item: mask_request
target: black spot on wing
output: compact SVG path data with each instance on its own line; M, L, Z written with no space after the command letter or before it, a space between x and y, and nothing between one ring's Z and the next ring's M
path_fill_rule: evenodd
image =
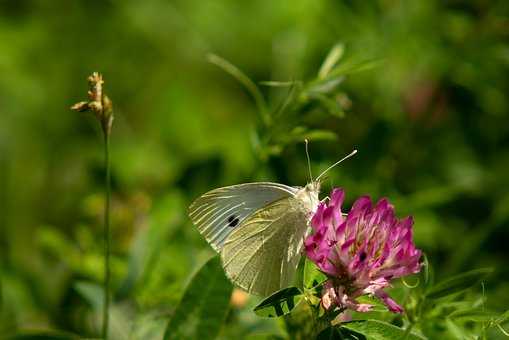
M229 228L230 227L234 227L238 225L240 221L239 218L234 215L230 215L227 220Z

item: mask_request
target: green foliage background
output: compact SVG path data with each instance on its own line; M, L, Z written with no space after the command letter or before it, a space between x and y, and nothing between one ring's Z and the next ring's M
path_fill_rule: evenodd
M187 205L200 194L218 186L266 179L299 186L308 180L302 136L309 136L313 171L315 175L356 147L360 154L332 171L324 186L324 196L333 185L346 188L348 205L360 194L370 194L375 200L386 195L395 205L398 216L414 215L416 244L427 253L438 279L479 267L495 267L495 273L484 283L488 307L502 312L509 304L507 239L509 235L509 1L325 1L307 0L285 1L182 0L126 1L67 1L21 0L0 2L0 243L1 297L0 334L33 329L58 329L89 336L97 335L102 273L101 221L103 201L102 152L99 128L91 115L68 111L69 106L84 98L87 75L96 70L104 73L106 90L113 102L116 115L111 143L113 194L113 281L115 289L114 332L116 338L161 336L193 272L213 254L186 216ZM313 81L328 51L338 42L345 43L345 54L340 63L380 60L378 67L348 75L338 87L343 110L333 112L314 102L304 115L287 116L280 124L268 127L260 123L257 107L242 85L219 68L206 61L208 52L224 57L245 72L254 81ZM277 330L277 321L260 319L251 310L254 300L232 306L220 335L227 339ZM284 101L288 89L259 85L271 111ZM257 136L272 135L271 144L256 144Z

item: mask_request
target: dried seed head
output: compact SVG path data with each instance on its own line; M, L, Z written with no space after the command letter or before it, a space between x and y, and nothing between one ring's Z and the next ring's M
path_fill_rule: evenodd
M97 72L93 72L91 76L88 77L88 80L90 89L89 94L89 98L91 101L95 101L100 102L102 97L102 87L104 83L102 76L102 75Z
M82 101L72 106L71 109L79 112L92 111L100 122L104 133L108 136L110 134L113 120L113 110L111 101L103 92L103 87L104 81L101 74L97 72L93 72L88 78L89 87L88 96L89 100L88 102Z
M89 106L88 102L83 101L75 104L71 107L71 110L74 110L79 112L83 112L89 110Z

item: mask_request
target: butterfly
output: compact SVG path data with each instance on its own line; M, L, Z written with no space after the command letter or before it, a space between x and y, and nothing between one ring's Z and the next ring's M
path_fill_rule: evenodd
M278 183L266 182L246 183L219 188L205 193L193 202L189 208L189 216L193 223L208 242L220 255L225 273L233 283L246 291L257 295L266 296L291 284L301 256L304 239L309 230L309 222L319 203L320 178L328 171L344 160L354 155L358 151L354 151L328 168L314 180L310 171L310 182L304 187L293 187ZM309 171L310 165L306 142Z

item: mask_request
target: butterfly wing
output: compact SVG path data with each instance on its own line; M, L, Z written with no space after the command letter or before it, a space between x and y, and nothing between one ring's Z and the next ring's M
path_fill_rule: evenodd
M310 209L300 200L292 196L280 199L274 202L250 216L237 228L231 232L224 243L221 253L224 268L227 275L233 282L250 293L267 296L274 292L291 284L300 258L305 233L307 229Z
M230 186L216 189L206 193L198 198L189 208L189 216L200 232L212 246L216 251L220 252L223 246L225 239L236 229L253 213L275 201L288 197L293 197L299 190L282 184L266 182L257 182Z

